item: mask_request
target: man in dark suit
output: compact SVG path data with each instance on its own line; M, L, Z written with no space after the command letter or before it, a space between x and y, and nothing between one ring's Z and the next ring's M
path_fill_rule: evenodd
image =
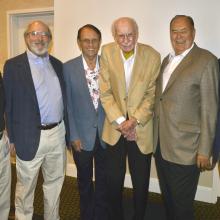
M4 93L2 77L0 72L0 216L1 220L8 220L8 218L10 207L10 202L11 182L11 172L10 159L9 148L7 140L7 138L4 132L5 124L4 116L5 106Z
M6 98L6 124L11 147L15 149L16 153L16 160L17 180L15 202L15 218L21 220L32 220L33 212L33 204L34 192L40 167L41 166L44 180L43 186L44 196L44 219L49 220L59 220L59 198L64 178L66 159L65 127L64 122L65 111L66 107L64 82L62 72L62 63L52 56L48 55L48 48L52 38L50 29L47 25L40 21L35 21L28 25L27 29L24 34L25 41L27 46L27 52L6 61L4 68L4 82Z
M105 181L105 172L104 168L105 156L105 145L101 139L102 130L104 119L104 112L100 103L99 96L99 88L98 84L99 70L99 60L98 53L101 42L101 33L94 25L88 24L79 29L77 39L78 45L82 53L82 55L71 60L64 64L64 74L67 90L68 116L70 128L70 138L74 159L77 169L77 174L80 196L80 204L81 220L106 220L106 205L105 190L106 186ZM93 171L93 160L94 158L95 178L95 186L92 181Z
M160 186L166 209L167 220L194 220L193 203L199 178L200 172L210 167L210 159L215 131L217 115L218 97L218 88L219 70L216 57L208 51L198 47L194 42L195 34L194 22L191 17L184 15L177 15L170 21L170 37L174 52L169 54L163 61L160 74L157 82L156 91L154 131L154 148L156 165Z
M213 154L212 167L213 169L218 161L219 161L220 157L220 104L218 108L218 116L216 130L214 143L213 148ZM220 68L220 59L218 60L219 64L219 70Z

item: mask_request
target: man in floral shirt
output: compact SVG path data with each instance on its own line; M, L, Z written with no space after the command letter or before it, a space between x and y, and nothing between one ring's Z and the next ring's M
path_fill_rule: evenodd
M105 177L104 165L105 157L105 145L101 139L102 129L104 118L104 112L100 103L99 96L99 88L98 84L99 70L99 60L98 53L101 42L101 32L94 26L89 23L78 30L77 42L79 47L82 52L81 56L75 58L64 64L64 75L66 83L67 93L68 112L70 131L70 139L73 153L73 157L77 168L77 174L80 196L80 204L81 220L106 220ZM95 172L95 187L92 181L93 175L93 160L94 158Z

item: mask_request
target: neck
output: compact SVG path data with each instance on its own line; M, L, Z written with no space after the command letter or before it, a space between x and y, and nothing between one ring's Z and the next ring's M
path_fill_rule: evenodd
M85 60L90 70L94 70L96 66L96 61L97 57L84 57Z

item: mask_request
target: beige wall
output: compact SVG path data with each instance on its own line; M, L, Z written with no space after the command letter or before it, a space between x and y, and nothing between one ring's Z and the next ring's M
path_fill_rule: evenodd
M0 0L0 19L1 23L0 28L0 67L1 73L3 68L4 63L6 60L8 55L7 52L8 51L7 44L7 11L11 10L28 9L49 7L53 7L54 3L54 0Z

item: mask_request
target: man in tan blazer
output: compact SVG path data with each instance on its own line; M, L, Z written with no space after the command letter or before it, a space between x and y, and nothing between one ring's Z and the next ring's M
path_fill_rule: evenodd
M218 96L218 62L216 57L208 51L200 48L194 42L195 32L193 18L183 15L177 15L170 21L170 37L174 52L168 55L162 63L160 75L157 81L155 109L154 137L154 146L156 165L162 193L166 208L167 220L190 220L194 219L193 212L193 202L197 187L200 172L210 167L210 163L209 159L212 151L212 147L216 124Z
M128 161L134 192L134 214L133 219L138 220L144 219L149 181L151 158L153 147L153 109L155 94L155 82L159 73L160 63L160 54L148 45L137 43L138 35L138 26L132 18L124 17L116 20L112 26L112 31L115 42L103 46L100 63L101 64L100 83L100 96L102 104L106 113L102 137L107 144L106 162L107 170L107 187L109 203L108 208L109 220L123 220L122 195L124 180L126 169L126 158L128 154Z

